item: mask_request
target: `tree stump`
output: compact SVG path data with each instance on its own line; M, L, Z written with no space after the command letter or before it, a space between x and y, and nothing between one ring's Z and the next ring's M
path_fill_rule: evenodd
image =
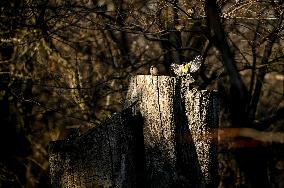
M139 187L143 182L143 177L144 169L143 162L144 153L142 129L142 125L143 121L140 116L131 116L131 113L127 109L122 112L114 115L99 126L94 128L82 135L70 137L65 140L51 142L49 148L49 156L51 180L52 187L91 187Z
M217 152L217 132L219 117L218 119L219 106L217 92L204 90L200 91L191 88L187 79L164 76L155 76L139 75L131 79L126 100L126 108L132 104L138 102L134 107L133 112L141 112L144 122L143 131L145 148L146 164L146 178L150 184L146 187L155 187L159 186L166 187L182 186L189 187L189 185L199 187L203 185L212 186L218 173Z
M217 142L218 112L219 106L217 92L213 91L200 91L191 88L186 79L164 76L139 75L131 78L125 104L125 108L122 113L116 114L100 126L92 129L87 133L69 140L57 141L50 144L50 163L52 186L57 187L207 187L212 187L216 181L217 169Z

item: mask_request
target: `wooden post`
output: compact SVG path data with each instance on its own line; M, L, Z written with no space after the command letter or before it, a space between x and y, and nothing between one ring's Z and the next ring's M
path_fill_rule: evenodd
M79 187L85 188L102 187L106 188L111 187L143 187L144 161L143 137L141 128L143 121L140 116L131 116L131 114L128 110L124 110L122 113L116 114L101 125L76 138L59 141L51 142L49 149L49 156L51 180L52 187Z
M217 153L217 136L219 103L217 92L205 90L199 91L190 87L190 81L185 79L166 76L157 76L139 75L131 79L126 100L126 108L134 103L138 103L134 107L133 112L141 112L144 122L143 131L145 147L146 165L146 177L149 184L154 187L158 186L167 187L190 185L199 187L208 185L208 187L214 186L214 181L218 172Z
M174 102L173 98L175 89L175 78L166 76L157 76L139 75L131 79L126 100L126 107L137 101L137 105L133 109L134 113L138 111L141 113L144 121L143 130L145 149L147 187L173 187L174 180L176 177L176 171L175 166L176 162L175 145L174 107Z
M195 89L191 89L186 80L179 79L174 77L164 76L139 75L131 78L125 104L125 109L122 113L117 114L100 126L93 129L88 133L69 141L53 142L50 148L50 159L51 175L53 187L150 187L212 187L217 173L217 141L218 113L218 99L215 91L199 91Z
M180 101L182 114L179 112L180 115L185 116L181 118L177 117L177 144L178 167L180 170L182 175L186 177L192 187L215 187L218 182L216 182L218 172L217 149L217 141L219 120L218 116L219 104L218 96L216 91L203 90L199 91L195 89L186 89L181 94L182 97Z

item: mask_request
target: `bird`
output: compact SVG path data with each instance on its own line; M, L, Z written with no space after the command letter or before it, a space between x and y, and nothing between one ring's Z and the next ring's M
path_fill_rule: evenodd
M201 55L197 55L192 61L188 62L186 62L180 65L181 64L174 64L176 63L171 64L171 68L175 75L178 76L182 76L187 78L190 82L194 82L195 81L191 75L189 74L192 73L197 72L201 65L201 63L203 59Z
M157 67L154 65L153 64L150 68L150 74L153 76L158 76L159 75L159 71Z

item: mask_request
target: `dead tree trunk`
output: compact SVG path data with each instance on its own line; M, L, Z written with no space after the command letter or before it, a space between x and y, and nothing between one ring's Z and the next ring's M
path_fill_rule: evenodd
M218 111L219 106L216 91L199 91L195 89L191 89L186 80L167 76L138 75L131 79L125 105L125 110L121 113L117 114L100 126L93 129L88 133L70 140L58 141L51 144L50 151L50 166L52 183L53 187L207 187L211 187L215 183L217 171L217 143Z

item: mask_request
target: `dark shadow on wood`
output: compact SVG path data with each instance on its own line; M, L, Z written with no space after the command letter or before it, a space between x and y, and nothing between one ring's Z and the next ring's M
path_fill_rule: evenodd
M195 185L197 186L201 184L201 183L204 178L201 172L201 168L199 164L195 145L190 131L188 126L189 124L187 116L186 118L185 102L183 97L183 93L181 91L181 79L177 79L176 86L176 92L174 98L175 109L174 118L176 126L175 132L176 138L176 157L177 155L176 167L178 170L178 179L177 181L180 187L191 187Z

